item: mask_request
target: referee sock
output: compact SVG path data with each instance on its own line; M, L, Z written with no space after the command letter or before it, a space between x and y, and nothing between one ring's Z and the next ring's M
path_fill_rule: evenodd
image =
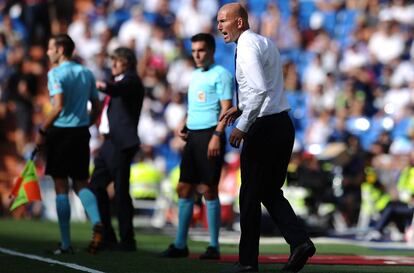
M71 246L70 229L70 219L71 213L69 199L68 194L57 194L56 197L56 207L59 225L61 237L61 246L59 246L63 249L67 249Z
M191 199L184 199L180 198L178 201L178 220L179 220L177 232L174 244L176 248L183 249L187 246L187 237L190 223L193 213L193 209L194 201L191 197Z
M93 225L94 225L101 222L101 220L97 204L97 200L95 196L92 192L92 191L87 188L84 188L78 192L78 195L85 210L89 218Z
M209 235L210 233L210 246L215 247L219 250L219 241L218 243L219 236L219 232L221 224L221 211L220 202L218 198L217 199L211 200L206 200L207 216Z

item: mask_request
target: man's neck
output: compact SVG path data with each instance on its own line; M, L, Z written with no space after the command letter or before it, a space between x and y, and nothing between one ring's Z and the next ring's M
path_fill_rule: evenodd
M59 65L65 62L70 60L70 59L64 56L63 56L59 59L58 64Z
M213 60L212 62L211 62L205 66L201 67L201 69L203 72L207 71L213 66L214 62Z

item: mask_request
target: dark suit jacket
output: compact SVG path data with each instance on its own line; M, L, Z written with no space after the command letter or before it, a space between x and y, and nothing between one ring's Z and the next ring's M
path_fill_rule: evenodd
M126 71L122 80L115 82L107 82L107 88L102 91L111 97L107 112L109 124L109 131L110 139L116 148L121 150L135 146L139 146L140 142L138 137L137 128L144 97L145 90L140 79L137 74L131 71Z

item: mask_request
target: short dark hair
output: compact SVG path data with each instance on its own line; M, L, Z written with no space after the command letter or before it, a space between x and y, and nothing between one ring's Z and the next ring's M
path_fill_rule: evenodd
M127 67L127 70L136 70L137 64L137 59L135 54L133 50L129 48L125 47L119 47L115 49L111 55L111 58L114 59L118 59L124 61Z
M214 53L216 45L215 44L215 40L213 35L208 33L199 33L191 37L191 42L197 42L202 41L206 43L207 47L213 51Z
M73 41L69 35L65 34L58 34L51 37L55 42L56 44L56 46L60 46L63 47L64 51L63 52L64 56L69 57L71 57L75 48L75 45Z
M240 10L239 8L239 15L244 21L248 22L248 13L245 7L244 6L241 6Z

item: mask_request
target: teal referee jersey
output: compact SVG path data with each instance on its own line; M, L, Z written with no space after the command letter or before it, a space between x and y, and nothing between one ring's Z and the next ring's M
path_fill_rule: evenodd
M187 127L191 130L197 130L210 128L217 125L221 108L220 107L220 100L232 100L233 83L233 79L229 71L219 65L214 64L205 71L203 69L199 68L194 71L192 75L188 91L188 98Z
M87 106L88 101L95 98L98 98L98 93L96 86L95 79L91 71L81 65L71 61L67 61L62 63L48 72L48 86L50 97L63 92L64 105L62 111L59 116L52 125L59 127L79 127L88 126L90 121Z

